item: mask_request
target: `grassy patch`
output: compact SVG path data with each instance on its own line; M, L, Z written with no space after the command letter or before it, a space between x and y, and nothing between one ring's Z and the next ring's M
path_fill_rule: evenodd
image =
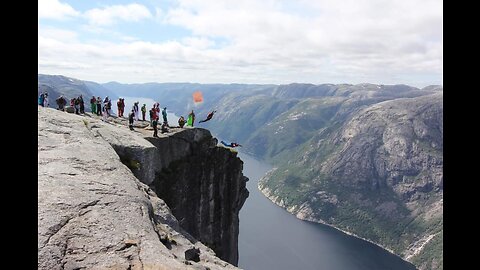
M141 168L141 163L138 161L137 160L123 157L123 159L121 156L121 162L125 165L131 170L133 171L138 170Z

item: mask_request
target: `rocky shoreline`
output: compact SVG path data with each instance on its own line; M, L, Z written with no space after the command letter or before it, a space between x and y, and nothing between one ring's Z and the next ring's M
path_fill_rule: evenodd
M333 228L342 232L346 234L368 242L377 246L383 249L407 262L412 263L411 261L402 257L395 253L389 248L365 238L359 236L351 232L344 230L333 225L328 223L321 219L316 219L311 217L304 213L305 208L301 208L295 206L293 207L286 207L283 202L284 201L277 196L274 196L271 191L267 188L261 185L261 182L259 182L257 187L264 196L268 198L271 202L284 209L293 215L298 219L317 223L325 225ZM422 250L414 250L415 254L417 254ZM423 248L426 244L425 242L421 247ZM430 240L434 238L432 237Z

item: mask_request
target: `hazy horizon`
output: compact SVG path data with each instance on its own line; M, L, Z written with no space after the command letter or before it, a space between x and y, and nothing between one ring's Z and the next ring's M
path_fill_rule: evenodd
M428 86L437 85L443 87L443 84L431 84L422 86L418 86L410 84L405 83L385 84L378 83L372 82L350 83L345 82L343 83L334 83L326 82L322 83L300 82L294 82L278 84L274 83L241 83L237 82L223 83L217 83L213 82L211 83L189 82L176 82L172 81L166 82L153 81L139 82L131 83L121 82L117 80L111 81L107 81L103 82L88 80L76 77L63 75L64 74L52 74L38 73L38 75L58 76L62 76L80 80L84 81L88 81L101 84L112 83L116 83L129 85L134 84L148 84L152 83L165 84L221 84L236 84L259 85L278 85L301 84L311 84L316 85L329 84L340 85L338 84L357 85L363 84L384 85L406 85L414 87L421 89Z

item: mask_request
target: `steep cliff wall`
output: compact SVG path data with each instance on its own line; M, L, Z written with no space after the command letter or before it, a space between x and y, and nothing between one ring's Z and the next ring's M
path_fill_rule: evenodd
M213 180L223 178L233 190L219 188L215 194L203 194L206 204L213 200L215 209L229 209L231 212L217 211L203 217L212 220L222 220L223 227L210 226L211 230L203 230L200 236L206 239L212 239L218 254L235 260L237 252L236 244L238 233L238 212L248 193L245 188L245 179L241 173L242 162L227 150L215 147L215 141L208 131L191 129L157 139L158 144L154 145L143 138L147 135L140 129L132 132L123 124L105 123L95 118L73 115L46 108L38 108L38 145L38 269L239 269L218 258L213 250L203 244L185 229L191 229L198 217L193 208L190 215L193 219L188 221L188 217L181 217L179 222L165 202L160 198L143 182L151 184L159 180L162 169L171 167L178 159L183 160L193 153L196 159L203 152L216 157L218 167L208 173L214 175ZM179 196L192 196L197 190L176 190L170 192L184 192ZM222 171L218 168L236 170L236 174ZM167 191L164 186L156 184L157 190ZM170 145L170 150L159 148L163 145ZM187 185L183 188L195 188L199 187ZM226 158L226 164L221 164L222 158ZM216 214L228 214L225 218ZM235 246L227 241L235 241ZM216 233L223 237L217 238Z
M108 125L88 125L94 134L99 135L112 145L123 163L128 166L139 180L148 185L167 203L182 227L194 237L214 250L218 257L235 265L238 263L238 254L239 212L249 194L246 185L247 178L242 175L243 162L234 153L223 147L216 147L217 141L208 130L199 128L191 129L171 129L171 133L159 134L160 138L151 137L151 132L139 128L140 134L133 133L126 129L119 130ZM127 124L117 120L120 123Z
M216 147L202 148L212 143L211 139L206 138L204 143L192 148L192 154L173 162L159 173L154 183L157 194L168 204L179 221L181 226L193 236L214 250L218 257L235 265L238 263L238 254L239 212L248 195L245 185L247 179L242 174L243 162L228 150Z

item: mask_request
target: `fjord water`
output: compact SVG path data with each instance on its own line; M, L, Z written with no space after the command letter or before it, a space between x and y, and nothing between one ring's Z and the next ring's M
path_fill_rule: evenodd
M258 180L272 167L267 164L258 160L240 151L238 155L244 162L243 174L250 179L246 184L250 194L240 212L239 247L239 267L248 270L290 270L294 269L309 270L411 270L416 269L413 265L373 244L346 234L329 226L301 220L269 201L257 188Z

